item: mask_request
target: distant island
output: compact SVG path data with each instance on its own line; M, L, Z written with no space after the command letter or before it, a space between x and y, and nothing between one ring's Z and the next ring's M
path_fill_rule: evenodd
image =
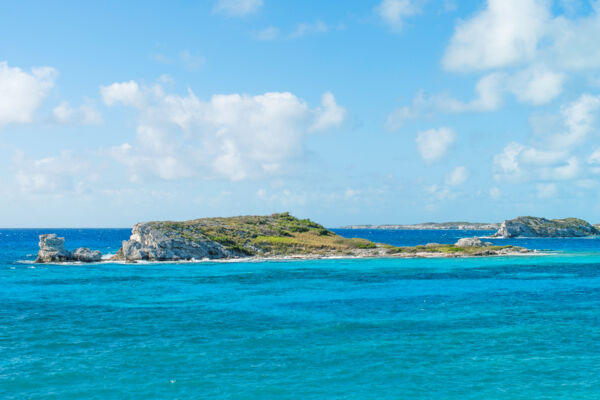
M224 218L206 218L180 222L166 221L138 223L133 227L130 239L122 242L122 247L110 260L127 262L146 261L167 261L206 260L255 258L260 259L351 257L459 257L504 255L528 253L532 251L516 246L495 246L475 238L464 238L453 244L442 244L432 243L411 247L399 247L358 238L345 238L308 219L299 219L286 212L264 216L244 216ZM40 235L40 249L36 262L96 261L97 253L93 259L75 258L74 253L65 250L64 239L51 235ZM90 249L82 248L77 253L89 253Z
M341 227L338 229L364 229L387 230L496 230L500 228L500 223L489 223L467 222L444 222L442 223L429 222L425 223L405 225L399 224L371 225L350 225Z
M580 237L600 235L600 230L595 226L584 220L575 218L554 219L550 220L545 218L527 216L503 221L498 231L492 236L505 238L518 237Z
M364 229L397 230L475 230L488 231L497 230L491 237L502 238L529 237L576 237L595 236L600 235L600 225L593 225L586 221L578 218L550 219L538 217L526 216L522 216L512 219L503 221L502 223L488 223L454 222L436 223L432 222L419 224L407 225L397 225L393 224L379 225L351 225L342 227L339 229Z

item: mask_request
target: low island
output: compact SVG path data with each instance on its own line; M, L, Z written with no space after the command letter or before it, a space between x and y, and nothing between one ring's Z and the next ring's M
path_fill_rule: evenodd
M584 220L576 218L553 219L549 219L538 217L524 216L513 219L503 221L498 230L493 236L505 238L522 237L554 237L561 238L595 236L600 235L600 230L595 226Z
M178 222L166 221L138 223L133 227L130 239L122 242L122 248L109 260L126 262L147 261L183 261L252 258L269 259L298 258L363 257L460 257L523 254L532 251L516 246L495 246L490 243L485 243L477 238L464 238L453 244L440 244L432 243L411 247L399 247L358 238L345 238L308 219L298 219L287 213L280 213L266 216L246 216L223 218L207 218ZM41 235L40 240L40 251L36 262L93 261L73 258L75 253L64 250L64 238L58 238L54 235ZM52 245L59 246L59 252Z

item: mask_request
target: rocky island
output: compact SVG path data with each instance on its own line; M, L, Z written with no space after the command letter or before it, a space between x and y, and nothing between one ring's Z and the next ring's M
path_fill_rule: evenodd
M574 218L554 219L550 220L545 218L525 216L503 221L498 230L492 237L501 237L505 238L520 237L580 237L600 235L600 230L586 221L580 219Z
M120 250L109 260L130 262L143 261L183 261L252 258L260 259L350 257L397 257L402 258L425 257L461 257L503 255L530 253L530 250L515 246L496 246L488 242L483 242L478 238L464 238L453 244L430 243L411 247L401 247L378 243L360 238L345 238L308 219L298 219L286 212L267 216L246 216L223 218L206 218L180 222L164 221L139 223L134 226L129 240L123 241ZM38 256L35 263L96 262L103 258L99 251L81 247L71 252L65 249L65 239L52 234L40 235Z
M172 261L250 258L272 259L285 258L366 257L456 257L502 255L527 253L531 250L513 246L495 246L490 243L484 243L477 238L460 239L456 244L440 244L432 243L411 247L399 247L358 238L345 238L308 219L298 219L286 212L267 216L245 216L225 218L207 218L178 222L167 221L138 223L133 227L130 239L122 242L122 247L110 260L127 262L146 261ZM64 249L64 239L53 234L40 236L40 250L36 262L97 261L101 259L101 253L82 248L70 253ZM79 254L88 254L84 258Z

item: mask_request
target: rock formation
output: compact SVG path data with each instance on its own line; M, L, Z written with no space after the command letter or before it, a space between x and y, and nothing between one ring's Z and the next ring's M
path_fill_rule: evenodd
M263 216L247 216L224 218L208 218L178 222L167 221L139 223L134 226L129 240L125 241L112 260L132 262L141 260L156 261L168 261L235 258L256 256L268 258L283 257L300 257L311 258L337 256L366 257L383 257L387 256L402 257L448 257L475 256L518 253L528 250L510 246L492 246L472 238L465 239L461 245L437 244L409 247L398 247L356 238L344 238L307 219L298 219L286 213Z
M494 246L490 243L483 243L477 238L462 238L455 245L433 243L409 247L401 247L372 242L361 238L345 238L308 219L299 219L285 213L266 216L247 216L224 218L208 218L178 222L167 221L139 223L134 226L129 240L122 242L122 246L111 260L131 262L142 261L170 261L237 258L246 257L279 258L283 257L302 258L343 257L459 257L484 256L527 253L532 251L514 246ZM57 262L92 262L101 260L101 252L81 247L71 252L64 248L65 239L52 234L40 235L40 248L36 262L42 263Z
M557 219L549 220L545 218L533 217L518 217L518 218L504 221L497 232L492 236L505 238L516 237L582 237L587 236L600 235L600 231L595 227L584 220L573 218Z
M85 248L77 248L72 254L72 258L74 261L87 262L97 262L101 260L102 256L101 252L97 250L90 250L89 248Z
M95 250L91 250L87 248L78 248L72 252L65 249L65 238L56 236L56 234L44 234L39 236L39 250L37 258L34 262L39 263L72 262L72 261L89 262L96 262L101 260L102 255L100 251Z
M470 238L462 238L458 240L455 244L455 246L462 247L483 247L487 245L492 245L490 244L485 244L477 237L474 237Z

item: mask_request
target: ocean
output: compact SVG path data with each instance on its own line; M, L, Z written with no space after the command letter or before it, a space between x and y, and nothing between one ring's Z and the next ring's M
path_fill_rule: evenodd
M53 232L66 237L68 248L86 246L113 254L130 234L129 229L0 229L0 399L478 399L600 399L600 239L497 239L491 241L544 250L545 255L457 259L350 259L253 262L223 262L138 264L34 265L38 234ZM399 245L454 242L459 238L492 232L337 230L339 234Z

